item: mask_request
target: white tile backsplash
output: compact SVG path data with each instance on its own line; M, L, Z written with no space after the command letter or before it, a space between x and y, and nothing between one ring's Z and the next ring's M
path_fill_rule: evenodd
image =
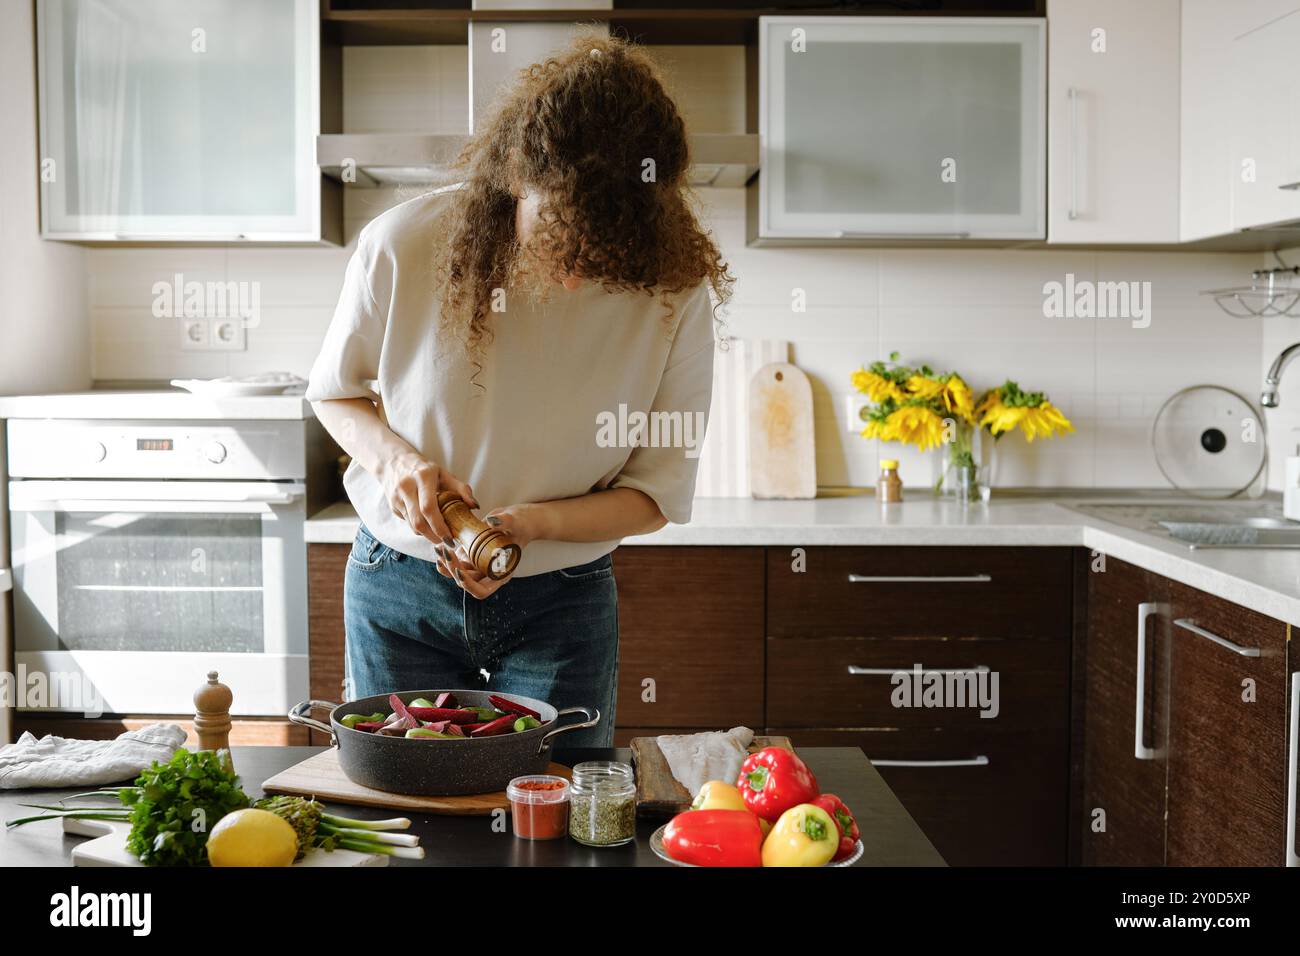
M1262 261L1258 254L1105 252L1067 250L757 249L744 246L744 192L706 189L699 196L702 211L738 277L725 322L732 336L790 339L793 361L806 371L813 385L820 485L870 485L880 457L899 457L906 482L920 486L931 479L929 457L890 446L886 453L848 431L843 409L852 370L896 349L907 359L958 370L978 390L1014 378L1025 387L1046 390L1076 423L1075 435L1031 445L1012 435L999 442L1000 482L1018 485L1101 487L1164 485L1149 450L1149 428L1155 409L1173 391L1192 384L1219 383L1256 400L1264 365L1278 349L1300 337L1300 324L1289 320L1233 320L1200 291L1245 282ZM340 286L350 247L341 249L94 249L88 253L95 378L153 379L280 370L308 373ZM344 124L347 131L458 130L466 125L464 49L455 47L345 48ZM180 270L189 278L260 282L263 314L243 353L182 352L178 329L150 314L152 283ZM710 47L672 47L659 50L694 128L709 131L742 130L743 59ZM1125 319L1045 318L1042 287L1069 274L1077 280L1152 282L1152 322L1137 330ZM413 191L350 189L345 198L345 234L349 243L368 220ZM1274 450L1300 435L1300 373L1296 368L1283 385L1283 408L1269 415ZM792 310L794 289L804 290L806 312Z

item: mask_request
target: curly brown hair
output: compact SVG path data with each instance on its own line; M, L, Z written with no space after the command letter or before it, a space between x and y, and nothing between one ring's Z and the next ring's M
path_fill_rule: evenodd
M685 125L652 60L634 44L598 33L583 33L565 51L523 70L486 127L469 141L456 164L462 187L450 194L438 260L443 326L455 331L477 360L492 337L488 322L493 291L528 276L558 282L568 275L598 283L609 292L640 292L659 296L671 327L674 296L707 280L719 305L729 297L733 279L714 242L696 219L686 181L690 160ZM537 228L522 247L515 233L516 199L525 188L541 197Z

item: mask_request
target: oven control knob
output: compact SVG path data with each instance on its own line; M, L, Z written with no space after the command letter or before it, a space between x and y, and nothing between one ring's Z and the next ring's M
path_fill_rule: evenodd
M92 462L101 462L105 460L107 452L106 446L102 442L94 441L88 447L88 456Z
M213 441L204 446L204 455L209 462L216 464L223 462L227 456L227 449L220 441Z

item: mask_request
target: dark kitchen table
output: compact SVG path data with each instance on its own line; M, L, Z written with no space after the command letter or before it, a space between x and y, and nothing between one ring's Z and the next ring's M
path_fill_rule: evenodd
M493 817L421 816L412 811L327 804L333 812L360 819L376 819L400 815L412 817L412 832L419 835L426 854L424 861L391 861L394 866L668 866L650 851L647 838L663 820L639 819L636 843L612 848L588 848L568 838L546 842L516 839L510 831L508 813L505 833L493 831ZM858 866L944 866L944 861L860 750L855 748L800 748L799 753L817 777L823 791L838 794L855 813L860 825L865 852ZM66 835L57 821L33 823L16 830L0 833L0 866L69 866L71 848L86 838ZM233 756L245 790L252 796L261 796L262 781L323 749L314 747L234 747ZM19 803L49 803L86 787L66 790L0 790L0 819L11 819L29 813ZM570 766L583 760L612 759L631 762L628 749L557 749L554 760Z

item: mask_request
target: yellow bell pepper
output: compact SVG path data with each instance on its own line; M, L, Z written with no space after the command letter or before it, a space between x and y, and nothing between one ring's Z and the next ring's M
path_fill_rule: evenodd
M839 845L839 832L834 821L825 810L811 804L800 804L784 811L762 845L762 862L764 867L804 867L821 866L831 861Z
M740 790L735 785L714 779L703 784L692 803L692 810L741 810L749 813L749 809ZM769 821L759 818L760 829L765 836L770 832L772 825Z
M737 786L716 779L705 783L696 795L692 804L692 810L738 810L749 811Z

